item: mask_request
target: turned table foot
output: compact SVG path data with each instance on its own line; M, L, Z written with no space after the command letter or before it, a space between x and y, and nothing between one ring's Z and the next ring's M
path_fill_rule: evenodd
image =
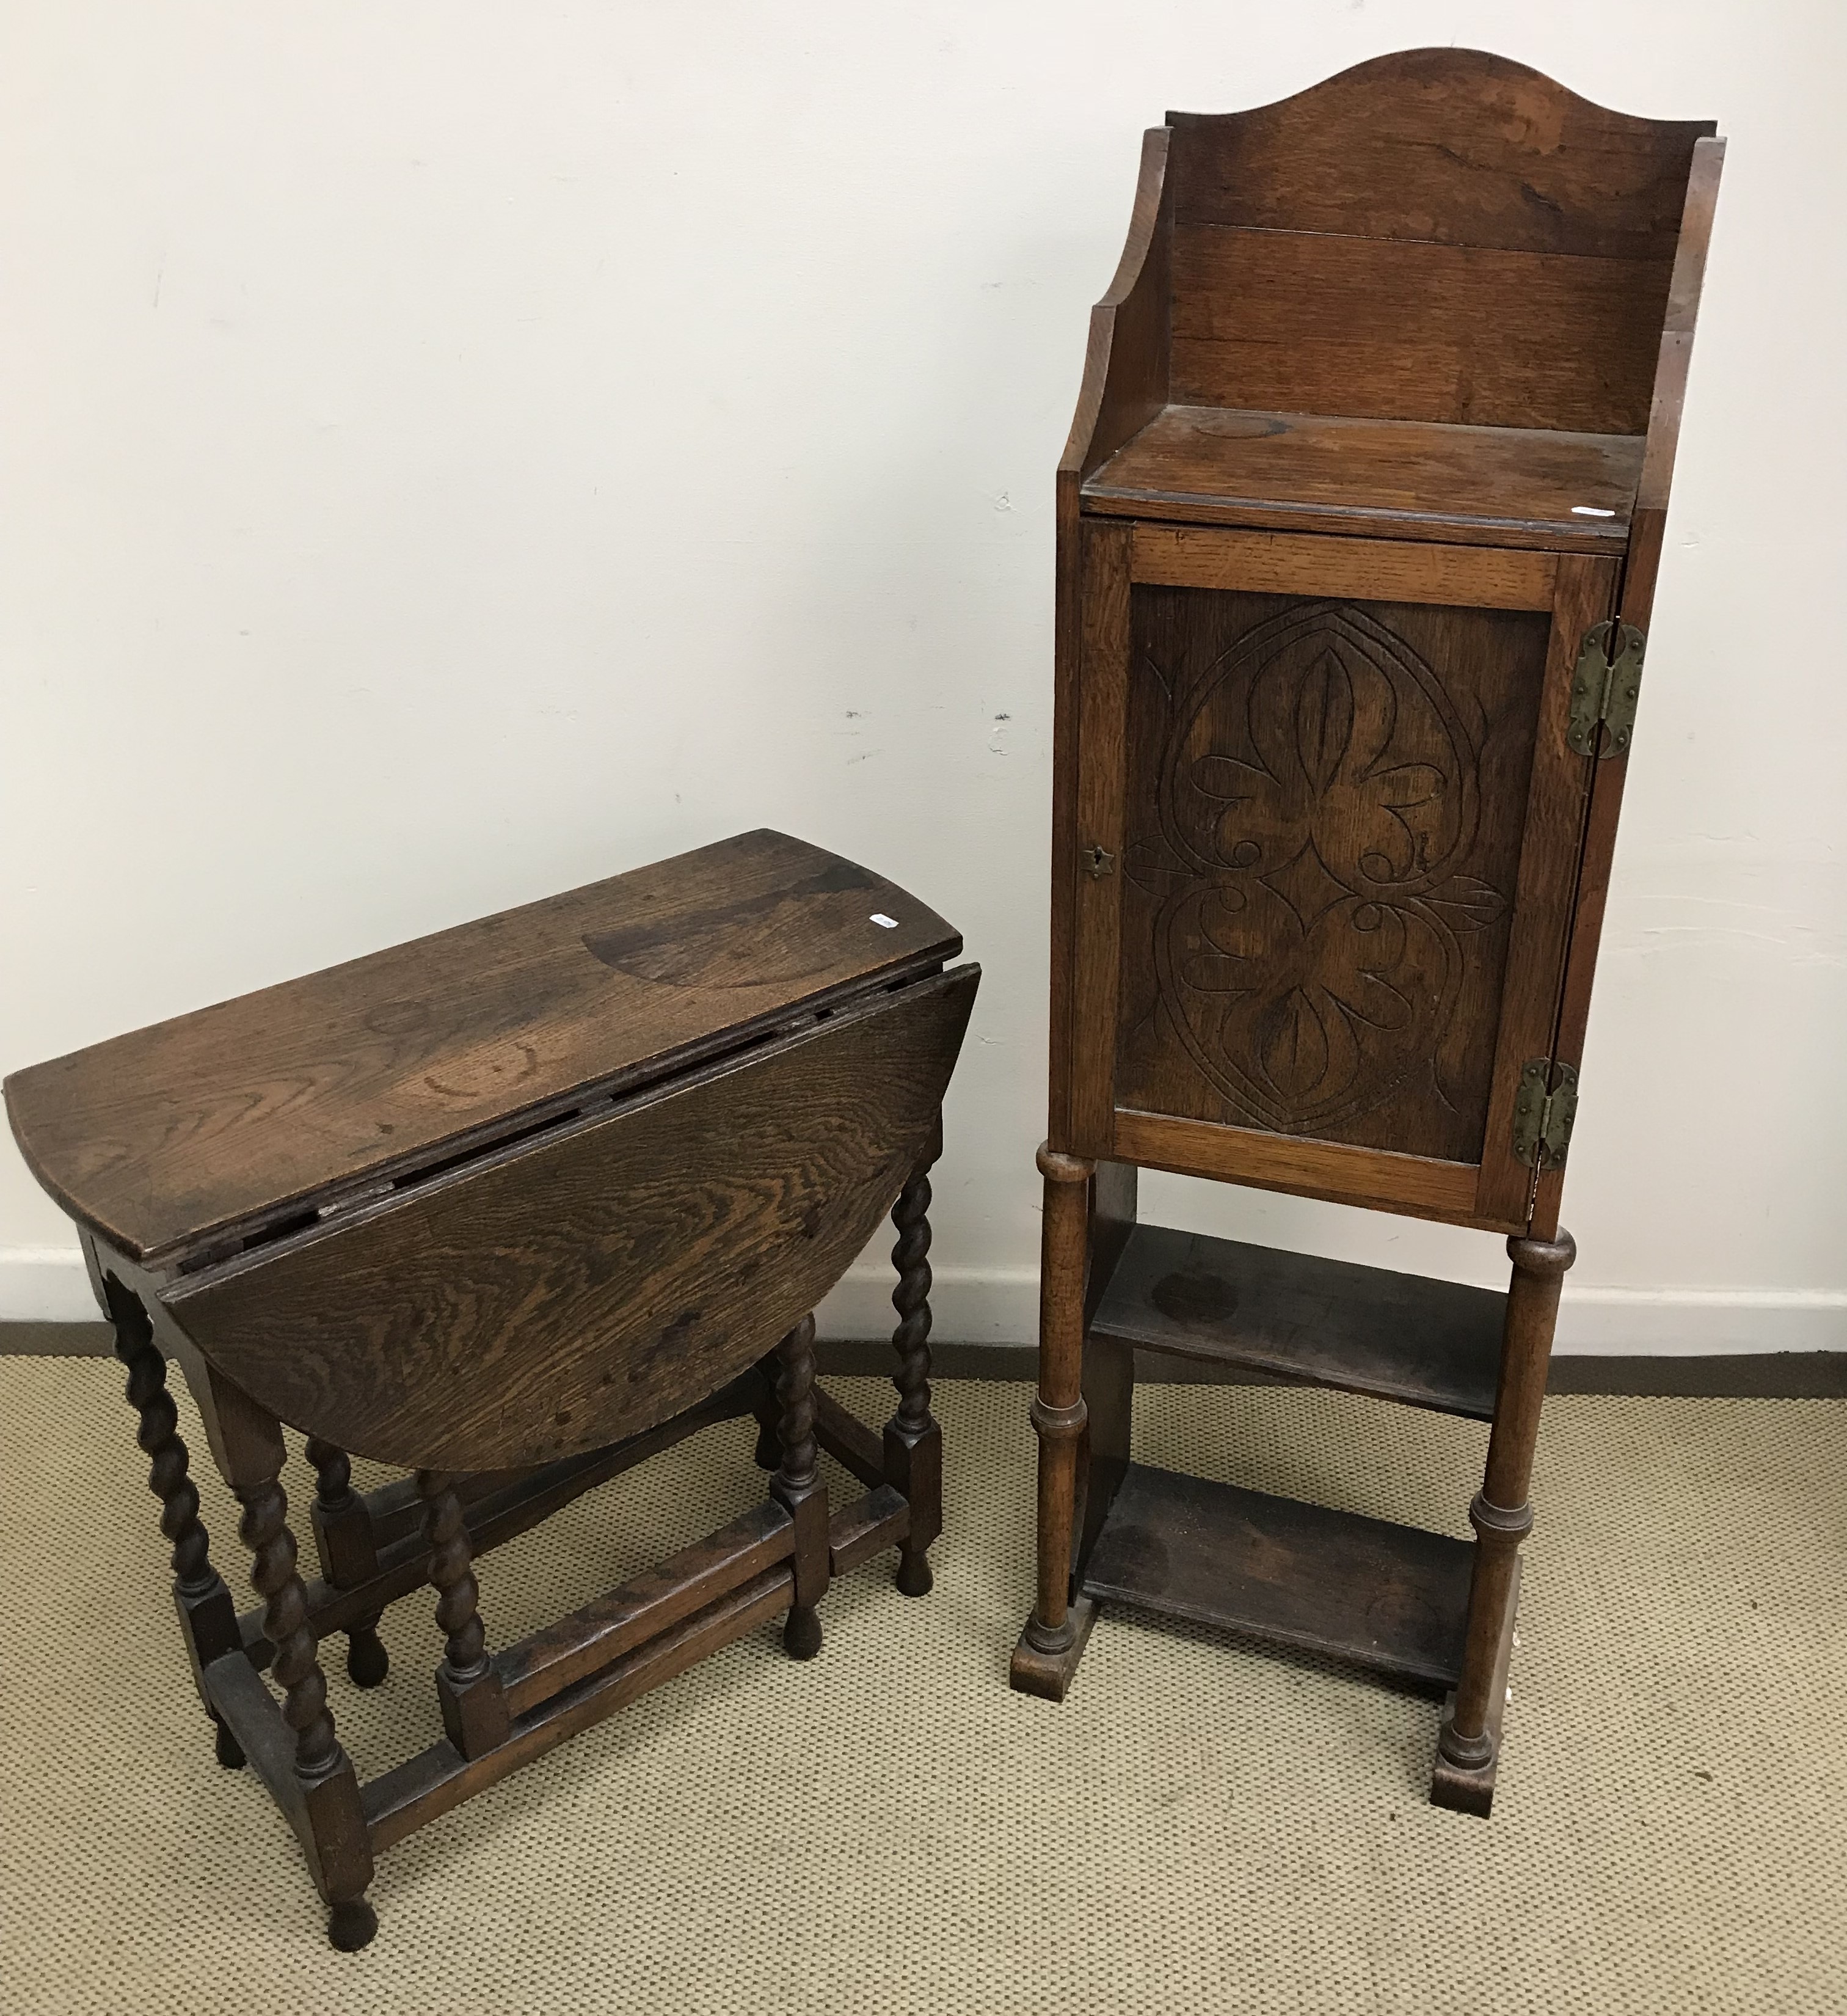
M328 1936L330 1945L343 1952L359 1951L368 1945L376 1935L379 1925L376 1909L363 1898L342 1901L330 1907L328 1917Z

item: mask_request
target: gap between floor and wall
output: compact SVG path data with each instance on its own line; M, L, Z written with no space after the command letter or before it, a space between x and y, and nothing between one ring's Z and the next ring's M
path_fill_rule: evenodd
M1550 1390L1554 1391L1801 1397L1847 1396L1847 1294L1766 1291L1659 1291L1590 1287L1566 1291ZM936 1269L932 1292L933 1372L937 1377L1032 1378L1037 1312L1036 1269L983 1269L945 1266ZM61 1249L0 1255L0 1355L106 1354L111 1334L98 1319L80 1258ZM852 1269L821 1308L821 1366L837 1374L882 1373L889 1366L889 1346L880 1341L893 1323L889 1271L870 1266ZM1148 1380L1245 1381L1251 1376L1149 1354L1137 1354L1137 1377Z

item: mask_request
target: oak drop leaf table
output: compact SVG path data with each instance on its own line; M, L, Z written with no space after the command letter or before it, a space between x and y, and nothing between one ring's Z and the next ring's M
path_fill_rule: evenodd
M1213 1623L1450 1697L1438 1733L1432 1798L1485 1815L1493 1800L1536 1435L1570 1237L1559 1226L1561 1193L1723 147L1710 123L1626 117L1493 55L1439 48L1382 56L1280 103L1231 115L1173 114L1146 135L1131 226L1116 280L1093 314L1079 408L1058 474L1051 1048L1040 1351L1038 1595L1012 1662L1016 1687L1062 1699L1101 1607ZM1131 1459L1135 1352L1159 1352L1353 1391L1492 1424L1471 1542L1175 1474ZM1424 1217L1507 1236L1513 1274L1502 1294L1137 1223L1142 1167Z
M940 1529L940 1434L929 1411L929 1168L940 1149L940 1110L979 980L949 925L889 880L799 841L762 830L148 1028L18 1073L5 1085L12 1126L34 1173L78 1225L97 1297L113 1327L172 1557L175 1602L194 1677L227 1766L253 1766L299 1835L339 1947L364 1946L376 1927L365 1893L376 1852L767 1618L787 1612L784 1643L799 1658L820 1648L817 1605L832 1577L893 1546L905 1594L929 1589L927 1549ZM720 1531L506 1650L490 1653L470 1561L598 1483L710 1424L753 1418L767 1496ZM318 1641L343 1632L355 1685L383 1679L383 1608L428 1584L445 1649L435 1676L444 1734L420 1754L361 1786L336 1733ZM897 1229L896 1413L879 1436L815 1386L812 1311L890 1211ZM259 1607L240 1615L212 1562L165 1373L168 1356L181 1365L220 1467L239 1500ZM307 1433L319 1576L302 1579L282 1484L284 1424ZM857 1502L830 1509L817 1445L867 1487ZM352 1453L412 1473L369 1493L352 1486Z

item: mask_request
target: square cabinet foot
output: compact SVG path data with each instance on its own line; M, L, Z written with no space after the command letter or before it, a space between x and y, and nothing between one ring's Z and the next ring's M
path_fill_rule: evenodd
M1488 1763L1474 1769L1460 1769L1437 1751L1434 1762L1430 1798L1434 1805L1486 1818L1491 1815L1500 1748L1521 1582L1521 1564L1516 1561L1498 1642L1485 1730L1493 1747ZM1442 1719L1446 1724L1454 1708L1455 1695L1453 1691L1445 1699Z
M1010 1685L1015 1690L1061 1702L1065 1697L1083 1654L1098 1609L1091 1598L1080 1595L1071 1604L1068 1615L1072 1629L1071 1642L1061 1650L1047 1652L1034 1645L1024 1631L1012 1651L1009 1670Z
M1498 1739L1494 1754L1486 1765L1474 1769L1464 1769L1453 1764L1439 1751L1434 1761L1430 1797L1432 1805L1487 1819L1491 1814L1499 1758ZM1454 1694L1445 1700L1444 1713L1446 1719L1454 1707Z

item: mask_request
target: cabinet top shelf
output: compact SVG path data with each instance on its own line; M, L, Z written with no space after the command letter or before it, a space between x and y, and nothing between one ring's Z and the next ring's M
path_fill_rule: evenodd
M1644 448L1642 437L1244 410L1211 406L1168 404L1083 483L1082 506L1087 513L1571 551L1620 551L1627 540Z

